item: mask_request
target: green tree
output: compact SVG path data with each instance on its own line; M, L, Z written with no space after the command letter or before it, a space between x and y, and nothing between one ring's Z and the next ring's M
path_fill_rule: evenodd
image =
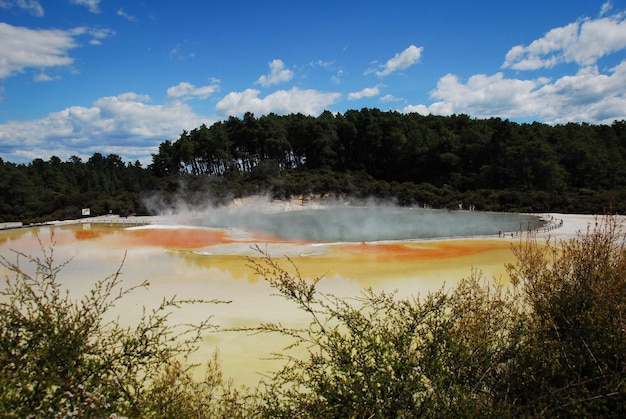
M175 150L172 142L168 140L160 144L159 147L158 153L152 155L152 162L149 168L155 176L159 177L174 176L178 174L180 170L180 159Z

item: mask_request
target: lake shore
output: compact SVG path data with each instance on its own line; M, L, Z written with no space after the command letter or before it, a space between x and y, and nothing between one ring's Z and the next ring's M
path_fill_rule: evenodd
M548 237L560 240L573 238L582 233L583 234L601 223L603 217L599 215L573 214L552 213L547 214L531 214L545 217L551 217L553 221L556 225L554 229L549 230L539 229L537 232L537 238L548 238Z
M570 239L593 228L602 221L601 215L553 213L527 213L523 215L534 216L546 221L546 225L535 230L536 238ZM90 223L121 226L139 226L143 225L166 226L186 225L185 219L189 214L172 214L161 215L121 217L117 215L106 215L59 221L53 221L47 224L53 225L80 224ZM246 207L257 208L262 211L295 211L301 209L322 208L324 204L310 204L296 199L288 201L274 201L270 202L251 199L252 200L235 200L228 208L236 209ZM519 239L519 232L502 232L502 234L485 236L441 238L441 240L461 240L499 237L504 239L509 238Z

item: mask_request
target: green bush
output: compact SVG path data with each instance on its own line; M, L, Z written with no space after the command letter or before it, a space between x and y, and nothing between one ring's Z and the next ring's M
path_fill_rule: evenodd
M626 255L623 237L616 217L607 217L594 228L568 241L539 243L533 237L513 248L518 262L507 267L512 283L506 287L495 285L475 271L450 291L441 290L430 293L425 298L397 299L392 295L365 290L362 296L350 300L319 292L316 287L321 278L311 281L303 280L294 264L287 270L263 252L260 260L249 259L251 267L285 298L310 315L310 325L302 329L287 328L280 324L264 324L253 330L260 333L279 333L294 338L293 345L306 347L306 356L296 356L287 350L276 355L285 361L284 368L268 379L262 388L260 412L267 417L527 417L546 416L623 417L626 413Z
M154 310L145 310L135 327L124 327L110 315L111 309L130 293L149 286L147 282L126 288L122 288L121 267L113 274L96 282L90 292L79 300L73 300L57 279L58 274L69 261L57 265L54 261L54 235L48 248L41 243L42 256L38 257L16 252L16 261L10 261L2 255L0 262L9 272L0 296L0 417L105 417L112 414L134 417L185 417L174 414L178 408L168 410L167 399L155 394L156 383L168 383L169 391L184 391L180 383L190 376L192 365L184 365L188 355L194 351L204 332L215 328L207 319L195 325L170 324L169 319L174 311L187 304L216 303L221 301L164 299ZM212 391L223 384L212 381Z
M311 281L303 280L294 265L292 270L285 269L266 254L260 261L250 260L252 268L269 282L280 294L310 315L311 322L308 328L300 329L287 328L279 324L264 324L254 330L258 332L280 333L294 338L294 345L307 347L308 356L304 358L292 356L288 350L276 355L285 360L285 367L265 382L262 394L262 413L268 417L407 417L436 416L447 417L493 415L506 407L495 392L499 389L511 355L517 349L520 329L516 321L516 302L502 287L489 285L476 273L464 281L450 294L442 290L429 294L423 299L396 299L393 294L377 293L370 289L364 291L361 297L349 300L318 292L316 286L320 278Z
M624 417L626 413L626 252L624 235L616 217L607 217L583 234L558 246L551 243L541 246L535 241L528 241L514 250L518 263L508 265L508 271L522 302L525 328L522 344L512 363L511 376L508 380L512 399L525 414L547 416L559 414L589 417Z

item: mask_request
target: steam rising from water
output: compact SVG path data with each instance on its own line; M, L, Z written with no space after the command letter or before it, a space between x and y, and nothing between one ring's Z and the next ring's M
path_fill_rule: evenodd
M446 211L389 207L322 207L322 208L277 212L257 212L252 209L226 212L218 211L208 216L191 220L191 224L203 226L230 229L239 229L271 236L279 239L291 241L326 242L350 242L425 239L449 237L462 237L499 234L499 232L524 230L540 226L539 220L534 217L511 214L490 213L473 211Z
M472 211L454 211L408 208L370 203L360 206L354 206L343 204L335 204L308 206L290 206L271 204L261 198L257 198L238 206L212 208L201 213L178 212L179 217L184 217L186 224L199 226L241 231L288 241L325 242L362 242L425 239L452 237L465 237L487 235L496 235L500 232L509 232L538 228L542 222L536 217L526 215Z

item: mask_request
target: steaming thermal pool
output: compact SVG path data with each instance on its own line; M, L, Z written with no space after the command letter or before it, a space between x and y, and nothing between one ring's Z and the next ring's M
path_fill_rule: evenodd
M193 218L188 222L193 225L225 229L240 229L258 235L286 241L322 242L370 242L396 240L408 240L496 235L502 232L526 231L540 227L542 222L538 217L517 214L471 211L446 211L382 206L362 207L335 206L287 211L259 211L253 212L249 209L210 212L200 217Z
M307 324L308 320L296 307L276 296L268 284L252 272L243 256L257 257L251 246L258 245L269 251L272 257L289 267L283 256L288 255L304 278L325 277L318 285L320 290L339 296L358 296L364 288L389 291L397 290L399 297L423 295L444 285L450 287L476 268L488 278L502 276L505 263L513 261L511 242L518 239L499 237L498 232L513 232L539 226L541 222L537 217L470 211L441 211L387 207L341 207L284 209L260 205L251 207L214 209L201 214L157 218L157 224L140 227L101 224L88 220L73 223L0 231L0 254L13 260L12 249L36 256L41 255L39 239L46 248L53 236L55 260L60 263L72 259L57 278L76 296L85 295L95 282L115 272L123 260L122 278L126 287L148 279L150 288L128 295L114 313L130 323L144 307L157 306L164 297L219 299L233 302L225 305L192 307L181 313L184 321L194 322L212 315L212 321L224 328L257 325L264 322L281 322L288 326ZM279 351L288 343L273 336L217 333L209 335L196 360L202 365L216 347L220 349L225 373L239 384L255 385L259 378L258 373L278 367L265 359L274 351ZM2 276L8 273L0 267Z

